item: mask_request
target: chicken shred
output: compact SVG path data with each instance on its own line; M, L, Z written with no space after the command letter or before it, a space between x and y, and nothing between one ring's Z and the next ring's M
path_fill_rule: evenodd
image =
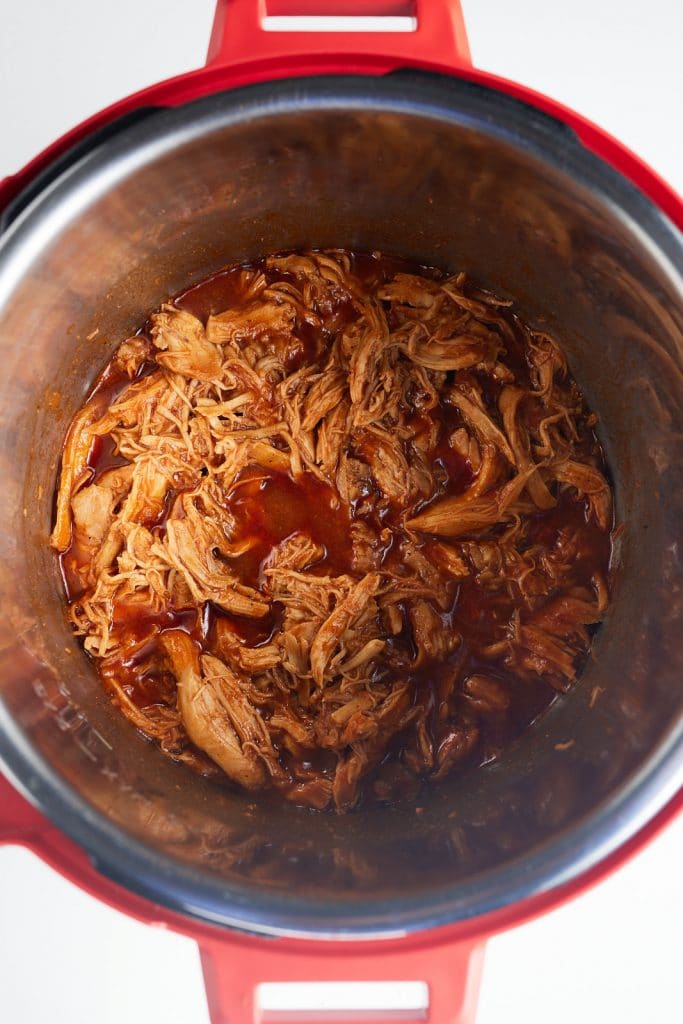
M52 544L61 557L73 629L97 663L104 685L123 714L171 758L251 791L272 787L286 800L320 810L349 811L362 798L399 799L399 782L414 796L418 778L440 780L460 767L491 759L527 720L574 684L607 608L612 494L589 414L555 339L524 324L505 301L456 276L380 256L333 250L279 255L225 271L161 306L138 336L124 340L69 429L63 452Z

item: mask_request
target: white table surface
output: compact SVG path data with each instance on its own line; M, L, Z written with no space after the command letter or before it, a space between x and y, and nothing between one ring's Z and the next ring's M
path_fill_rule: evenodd
M489 942L477 1024L613 1024L676 1024L683 1021L683 885L683 821L679 820L617 874L565 907ZM197 953L191 941L143 926L95 902L20 848L0 848L0 1021L10 1024L204 1024L208 1020ZM569 4L544 0L463 0L474 63L552 95L596 121L636 151L680 191L683 187L683 146L681 139L683 4L680 0L576 0ZM212 18L212 0L20 0L0 0L0 176L15 170L55 137L99 108L147 84L201 64Z

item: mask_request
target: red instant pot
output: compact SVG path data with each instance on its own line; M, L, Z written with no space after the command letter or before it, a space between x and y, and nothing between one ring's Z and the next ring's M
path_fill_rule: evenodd
M0 841L25 844L76 885L140 920L163 924L199 942L213 1023L261 1020L257 985L269 981L424 980L430 994L426 1020L451 1023L473 1021L485 938L559 904L616 868L680 809L683 766L683 673L681 669L681 516L683 204L661 179L609 135L546 97L471 67L461 12L456 0L339 0L335 14L414 16L414 32L324 34L265 31L264 16L325 14L317 0L218 0L207 65L123 100L74 129L0 186L0 463L4 477L0 500L0 764ZM614 551L614 599L581 683L537 722L500 761L431 791L420 808L368 808L344 817L255 803L250 795L224 791L168 762L112 710L65 621L48 539L61 440L97 372L146 310L228 262L308 245L379 249L425 263L465 269L480 283L515 299L522 315L562 336L574 375L600 417L600 436L612 470L618 518L624 525Z

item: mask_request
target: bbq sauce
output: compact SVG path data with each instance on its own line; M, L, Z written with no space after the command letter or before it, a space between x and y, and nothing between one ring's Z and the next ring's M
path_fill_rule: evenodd
M263 563L271 551L293 534L304 534L321 548L321 557L310 567L322 575L338 575L349 570L351 555L350 532L350 517L333 488L310 473L304 473L295 480L289 473L262 470L256 467L250 467L240 473L226 499L226 506L242 525L254 546L233 562L242 580L250 586L258 587L263 581Z

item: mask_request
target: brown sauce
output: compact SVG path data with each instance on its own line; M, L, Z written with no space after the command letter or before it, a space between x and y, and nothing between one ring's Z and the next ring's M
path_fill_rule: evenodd
M90 483L97 483L107 471L129 464L128 459L117 453L116 445L111 435L104 435L94 438L88 459L88 465L92 472L92 478Z
M238 266L226 268L191 286L176 296L173 301L178 308L187 310L204 322L212 315L216 315L243 300L244 287L243 282L243 268Z
M288 473L249 468L238 475L235 485L226 497L226 506L242 525L255 545L236 561L240 576L248 585L257 586L262 579L262 564L272 550L293 534L304 533L324 549L323 557L314 564L315 571L325 575L337 575L348 570L351 556L349 531L350 518L332 487L307 472L295 481Z

